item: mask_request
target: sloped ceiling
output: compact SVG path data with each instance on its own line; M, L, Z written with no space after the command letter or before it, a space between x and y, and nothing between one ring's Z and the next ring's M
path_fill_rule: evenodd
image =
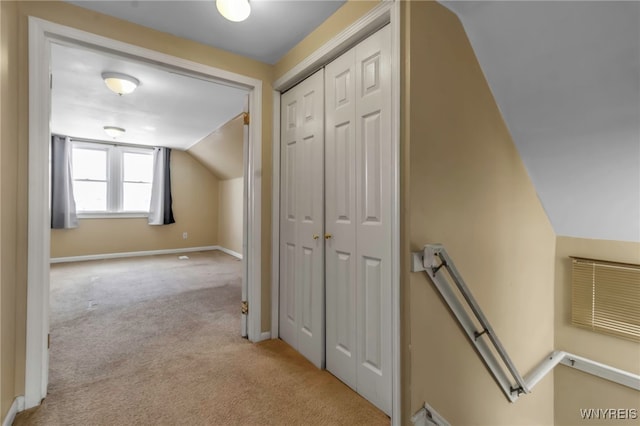
M555 230L558 235L613 240L640 241L640 3L607 1L595 2L487 2L446 1L441 3L459 15L498 105Z
M243 176L243 150L244 114L241 114L228 122L189 148L187 152L197 159L215 175L222 180L238 178Z

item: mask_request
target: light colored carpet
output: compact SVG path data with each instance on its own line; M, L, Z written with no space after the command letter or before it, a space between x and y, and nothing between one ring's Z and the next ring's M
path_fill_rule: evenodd
M388 425L388 417L327 372L318 370L281 340L272 340L255 345L240 337L240 284L241 262L220 252L188 253L190 260L179 260L175 255L51 265L51 324L52 338L49 394L41 406L21 413L16 418L15 425Z

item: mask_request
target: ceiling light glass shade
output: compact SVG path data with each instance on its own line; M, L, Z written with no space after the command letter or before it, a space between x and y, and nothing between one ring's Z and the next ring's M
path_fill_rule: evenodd
M103 128L106 134L112 138L117 138L123 135L123 134L127 131L123 128L112 126L104 126Z
M218 10L222 16L231 21L236 22L244 21L249 16L251 11L251 7L248 0L216 0L216 5Z
M101 75L107 87L116 94L121 95L128 94L132 92L137 88L139 84L139 80L133 77L129 76L125 74L110 72L106 72Z

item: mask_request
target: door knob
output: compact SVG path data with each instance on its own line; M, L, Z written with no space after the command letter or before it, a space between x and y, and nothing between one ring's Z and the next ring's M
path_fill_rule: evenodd
M318 240L319 239L319 235L317 234L313 234L313 237L311 237L315 240Z
M328 240L332 238L332 234L328 233L327 232L324 236L325 240Z

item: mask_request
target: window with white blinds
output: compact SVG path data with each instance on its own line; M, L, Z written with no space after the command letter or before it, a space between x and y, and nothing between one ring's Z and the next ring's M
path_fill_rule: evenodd
M574 257L572 272L572 324L600 332L640 342L640 265L621 263Z

